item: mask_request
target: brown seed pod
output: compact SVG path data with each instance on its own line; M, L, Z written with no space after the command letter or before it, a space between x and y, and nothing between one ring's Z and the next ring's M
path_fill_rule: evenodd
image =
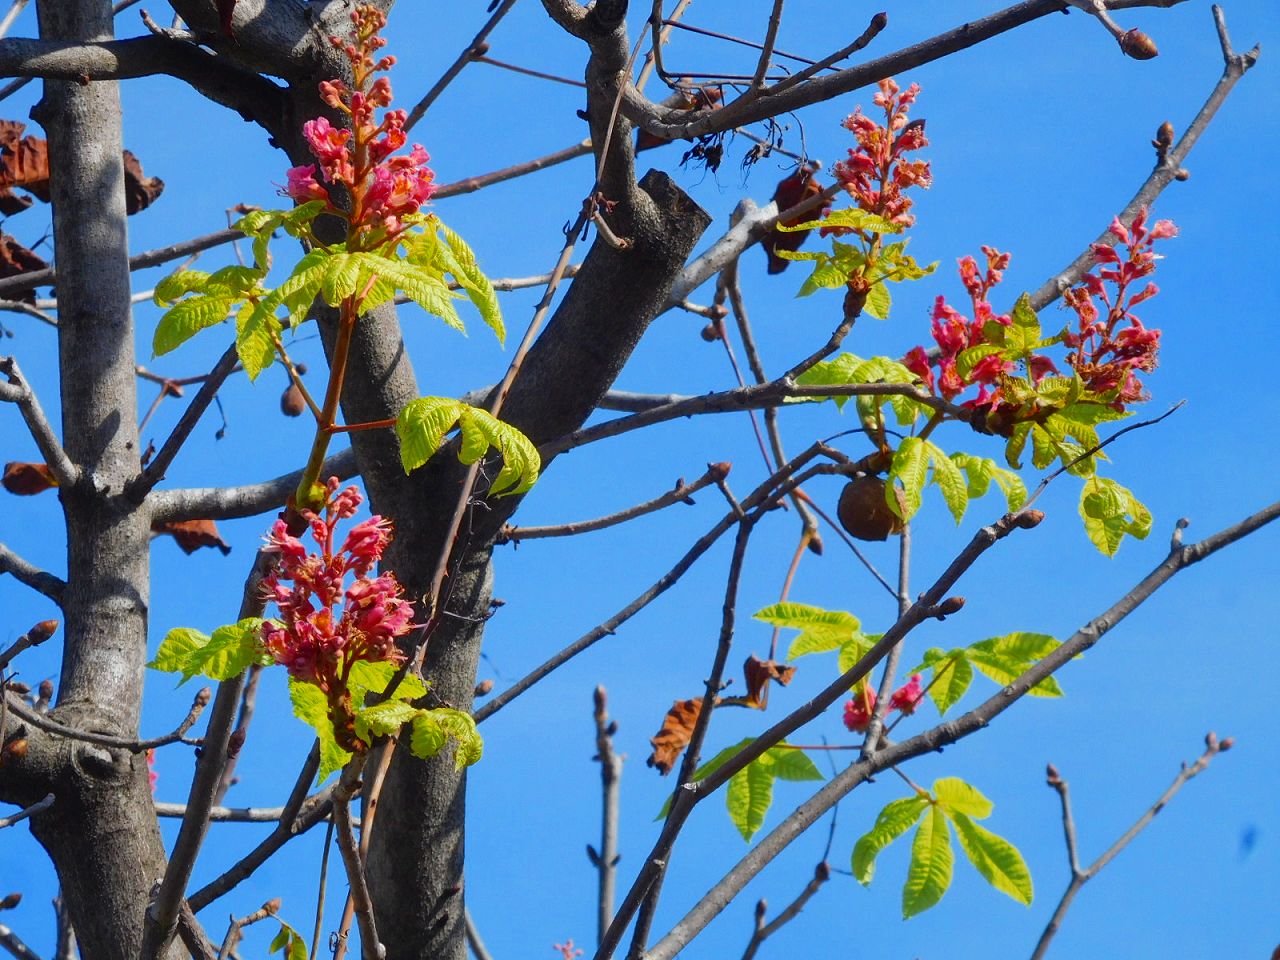
M1124 54L1135 59L1146 60L1158 57L1158 49L1154 41L1148 35L1135 28L1127 31L1117 39Z
M282 413L290 417L300 416L306 409L303 395L296 384L290 383L289 387L283 393L280 400L280 405Z
M891 509L885 499L885 482L877 476L865 476L853 480L846 484L839 501L837 512L840 523L849 534L858 539L870 541L885 541L890 534L902 532L902 521Z

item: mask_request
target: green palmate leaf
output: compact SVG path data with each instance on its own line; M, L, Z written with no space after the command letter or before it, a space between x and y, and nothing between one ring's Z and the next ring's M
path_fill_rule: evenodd
M162 315L153 337L153 355L159 356L170 352L202 330L222 323L232 314L238 302L237 298L230 296L196 296L180 301Z
M1126 488L1112 480L1095 476L1087 480L1082 489L1079 509L1089 539L1105 555L1114 556L1125 534L1144 540L1151 530L1152 518L1150 511Z
M164 672L182 673L183 677L179 684L184 683L194 675L195 671L188 672L187 666L192 654L209 642L209 637L201 632L192 628L172 628L163 639L153 660L146 666Z
M207 643L191 652L184 670L184 679L195 674L200 674L219 681L226 680L238 675L253 664L266 665L275 661L263 650L260 640L262 620L258 618L247 618L236 623L216 629Z
M864 657L868 654L872 647L881 638L881 634L864 635L859 632L844 642L839 649L837 668L841 674L846 673Z
M772 802L774 774L772 758L766 753L749 764L730 778L726 795L726 804L730 818L745 840L749 841L763 824L764 818Z
M912 856L902 897L903 919L917 915L935 905L950 886L953 870L953 855L946 815L936 806L932 806L920 821L912 846Z
M275 341L283 330L279 322L270 312L264 312L259 304L245 303L236 316L236 346L238 357L251 381L256 379L259 374L273 363L275 356Z
M713 773L726 763L729 759L751 744L755 739L748 737L719 751L713 758L699 766L692 775L691 781L696 782L701 780ZM672 798L668 797L655 820L664 820L670 810L672 803Z
M461 237L433 216L434 221L445 241L445 245L439 248L444 268L464 290L484 321L494 332L500 342L505 342L506 332L500 306L493 287L487 276L480 269L474 253Z
M308 953L305 941L299 933L283 921L280 921L280 930L267 947L270 955L280 951L283 955L283 960L307 960Z
M454 300L462 296L452 292L442 277L423 265L381 257L371 254L364 254L361 261L365 270L393 284L427 312L443 320L448 325L461 332L465 332L465 327L454 305Z
M998 683L1007 684L1012 682L1036 662L1058 647L1060 642L1050 636L1041 634L1018 632L976 643L961 651L977 669ZM1056 679L1049 675L1029 690L1032 695L1047 697L1061 697L1063 693Z
M852 856L852 871L856 879L865 886L873 879L876 858L881 851L915 824L929 804L928 797L918 795L911 797L892 801L881 810L873 827L856 842Z
M820 289L833 289L845 286L849 278L849 273L843 265L834 259L829 259L822 255L823 259L819 261L813 272L804 282L797 292L795 297L804 297L810 295Z
M1025 359L1041 344L1042 336L1041 326L1035 312L1031 306L1029 294L1023 293L1018 299L1013 310L1011 324L1006 327L995 321L989 321L987 326L995 325L999 330L1000 339L996 340L1004 345L1003 353L1009 359L1016 360Z
M410 744L411 751L414 756L424 759L434 756L439 753L447 741L447 734L436 718L427 711L420 711L412 721Z
M794 232L827 227L840 227L863 230L870 232L895 234L902 232L902 226L858 208L848 208L833 211L821 219L807 221L789 226L779 223L775 226L781 232Z
M946 653L936 647L925 653L925 665L931 668L933 673L928 693L939 711L940 716L961 699L971 685L973 677L973 670L963 650L956 650Z
M460 460L464 463L474 463L492 447L503 456L503 466L489 486L490 495L518 494L527 491L536 481L540 467L540 456L531 442L515 428L484 411L452 399L440 397L422 397L406 405L397 419L396 430L400 440L402 463L407 473L421 466L441 448L447 433L457 426L461 433Z
M925 443L916 437L905 437L895 452L885 488L885 499L890 508L905 521L910 520L921 506L923 488L926 481L929 456Z
M289 677L289 695L294 714L316 732L320 747L320 765L317 777L317 783L323 782L330 774L342 768L353 756L336 743L332 722L329 716L329 705L324 693L317 686Z
M959 467L945 452L931 442L925 441L933 469L932 483L937 484L956 523L959 524L967 510L969 495L967 482Z
M765 755L773 758L773 773L779 779L791 782L820 781L826 779L813 761L802 749L788 748L784 742L769 749Z
M440 707L427 711L448 737L455 742L454 762L456 771L480 761L483 753L483 740L478 732L474 719L469 713L451 708Z
M153 292L153 302L158 306L165 307L169 306L189 292L206 293L211 274L198 270L179 270L157 282Z
M973 786L958 778L943 778L934 782L932 789L933 794L937 801L947 811L955 811L976 819L984 819L989 816L993 810L993 803Z
M868 291L863 308L863 313L876 319L887 321L891 307L891 296L886 284L881 281L872 285Z
M330 306L337 306L346 298L355 294L359 288L362 272L362 255L358 253L336 252L327 259L320 286L320 294Z
M882 272L879 278L895 282L917 280L936 272L938 262L922 266L904 251L909 241L903 240L884 246L878 259L878 264Z
M397 734L403 725L412 721L420 711L404 700L392 699L363 709L356 713L355 720L356 735L367 742L371 739L369 734L376 736L389 736Z
M348 682L355 703L362 704L367 694L382 694L400 667L389 661L372 662L359 660L351 663ZM409 671L402 679L395 691L394 698L398 700L416 700L426 695L428 685L423 680Z
M786 659L791 660L804 655L838 649L853 638L861 636L859 619L845 611L830 611L811 605L788 602L781 602L765 607L753 615L755 619L780 627L797 629L802 632L792 641Z
M970 861L983 877L995 888L1021 903L1030 905L1034 896L1032 880L1028 869L1018 849L1007 841L976 823L963 813L953 809L949 816L956 829L961 846Z

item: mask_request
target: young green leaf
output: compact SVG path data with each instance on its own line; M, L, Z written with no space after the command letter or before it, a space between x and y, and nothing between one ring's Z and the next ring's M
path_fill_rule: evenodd
M868 291L862 312L875 319L884 320L888 319L891 306L891 296L886 283L880 282L871 285Z
M270 943L268 947L268 953L273 954L278 951L282 952L283 960L307 960L308 954L306 944L301 935L284 921L280 920L280 930Z
M968 506L968 485L959 467L944 451L931 442L925 441L933 469L932 482L939 487L948 508L957 524L961 522Z
M818 781L825 780L824 776L804 750L787 747L784 742L770 748L765 754L774 758L773 772L776 778L791 782Z
M1079 508L1089 540L1105 555L1114 556L1125 534L1144 540L1151 530L1152 518L1150 511L1126 488L1111 479L1094 476L1088 479L1082 489Z
M932 789L933 794L939 804L949 811L956 811L976 819L984 819L989 816L993 810L993 803L974 787L961 779L952 777L940 779L934 782Z
M209 641L191 652L184 667L184 680L197 673L219 681L226 680L236 676L253 664L266 665L275 661L264 652L260 640L261 618L247 618L235 624L223 626L215 630Z
M815 606L791 602L781 602L767 606L754 614L754 618L775 626L797 629L801 632L792 642L787 653L787 659L792 660L804 655L838 649L853 638L861 636L860 621L852 614L842 611L829 611Z
M894 234L902 232L902 226L859 208L847 208L832 211L823 218L790 225L777 224L776 228L783 232L793 232L826 227L843 227L884 234Z
M954 858L950 842L950 833L946 817L940 808L934 804L921 819L913 841L911 861L902 897L903 919L914 916L934 906L945 893L951 883Z
M363 704L366 694L383 694L393 677L400 668L390 661L380 661L374 662L359 660L352 662L349 674L348 685L352 693L354 703ZM396 689L394 696L397 700L413 701L426 695L428 685L411 672L407 672Z
M447 433L457 426L462 434L459 458L463 463L474 463L490 448L496 448L503 456L503 466L490 485L490 495L506 495L524 493L536 482L541 463L537 448L517 429L482 410L449 398L423 397L408 403L397 418L396 431L400 440L402 463L407 474L421 466L441 448Z
M447 734L439 722L430 711L420 711L412 721L410 744L411 752L416 757L424 759L434 756L442 749L447 741Z
M765 815L771 805L774 777L774 762L767 752L730 777L726 794L726 804L730 818L745 840L749 841L763 824Z
M498 299L489 279L480 269L473 251L462 238L433 215L433 219L446 244L437 248L444 268L460 285L479 312L483 320L493 331L501 343L505 342L506 331Z
M294 714L314 729L319 740L321 760L316 783L323 782L330 774L342 768L353 756L336 743L327 700L324 693L317 686L289 677L289 695Z
M450 708L441 707L428 711L444 733L456 743L454 759L456 771L480 761L483 753L483 740L479 734L474 720L469 713Z
M370 740L369 733L378 736L394 736L404 724L412 721L421 711L402 700L392 699L364 708L355 714L355 728L357 736L366 741Z
M261 301L257 306L246 302L236 315L236 348L239 359L250 380L255 380L260 373L275 361L275 341L282 331L281 324L270 311L263 311Z
M925 653L925 664L932 668L933 674L929 688L929 695L934 702L941 716L964 696L971 684L973 677L973 670L966 658L964 651L954 650L946 654L936 648ZM936 651L937 658L930 661L930 655Z
M982 876L996 889L1025 905L1030 905L1034 895L1032 879L1028 869L1018 849L1003 838L987 830L962 812L953 808L949 813L950 821L955 825L961 846L970 861Z
M881 811L873 827L856 842L852 855L852 871L856 879L865 886L873 879L876 858L881 851L915 824L929 804L928 797L917 795L889 802Z
M209 642L209 637L201 632L192 628L180 627L169 630L163 639L152 661L146 666L164 672L182 673L183 677L179 682L179 686L194 676L196 671L188 671L188 664L192 654Z
M239 300L229 296L195 296L180 301L164 313L157 325L153 338L153 355L159 356L169 353L203 329L217 325L228 319Z
M922 492L926 479L929 456L925 442L916 437L905 437L894 454L885 488L885 499L890 508L905 521L910 520L921 506Z

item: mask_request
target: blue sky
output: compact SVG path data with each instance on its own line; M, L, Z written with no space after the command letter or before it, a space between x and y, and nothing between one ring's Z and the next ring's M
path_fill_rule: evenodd
M1280 757L1268 687L1280 664L1269 586L1277 581L1277 531L1268 530L1184 573L1060 677L1067 699L1023 701L982 734L908 767L916 782L960 775L996 802L989 826L1021 847L1037 886L1031 909L991 891L964 862L941 905L904 924L898 908L906 844L887 850L869 890L839 873L760 956L850 952L953 960L1029 953L1067 880L1056 795L1042 784L1051 760L1072 783L1083 858L1095 857L1154 800L1211 728L1238 741L1078 898L1051 956L1265 956L1279 941L1273 892L1280 877L1280 834L1275 825ZM1189 539L1225 526L1277 498L1275 432L1280 405L1263 374L1273 348L1280 210L1272 172L1280 99L1269 53L1280 39L1280 14L1271 3L1241 0L1226 7L1237 48L1261 41L1265 52L1190 157L1191 180L1166 190L1156 212L1179 223L1143 319L1164 330L1162 365L1148 380L1153 414L1187 399L1173 418L1117 442L1106 474L1129 486L1155 513L1153 536L1107 560L1088 546L1076 513L1077 481L1062 477L1041 500L1047 521L998 545L963 580L964 613L913 633L906 656L1024 629L1064 637L1114 601L1163 557L1176 518L1190 517ZM1169 10L1128 10L1117 18L1154 36L1162 56L1146 64L1122 58L1103 29L1079 13L1051 17L899 78L924 87L915 115L926 117L936 186L919 198L912 253L941 270L898 295L888 323L862 319L845 346L861 355L900 353L927 339L927 310L935 294L962 297L953 262L987 242L1015 254L1003 288L1009 300L1067 264L1128 200L1150 169L1155 128L1167 118L1181 132L1222 70L1208 4L1193 0ZM697 694L711 659L729 550L723 542L656 604L485 724L486 757L470 774L467 901L495 957L551 957L554 941L594 942L594 876L582 848L597 841L599 794L590 711L593 686L606 685L624 754L621 882L625 884L657 834L652 819L672 785L642 763L670 701ZM489 624L481 673L501 689L622 606L660 575L722 512L717 497L703 493L694 507L678 507L602 534L497 549L497 594L508 603ZM262 133L168 79L126 85L126 144L167 187L158 204L130 220L131 248L140 251L220 228L233 203L272 204L286 164ZM520 510L518 523L553 523L596 516L654 496L713 461L730 460L740 494L764 476L746 416L680 421L578 450L556 462ZM584 137L581 91L475 64L467 69L416 130L444 182L558 150ZM586 159L436 205L439 216L469 239L491 277L546 272L592 175ZM251 482L292 469L305 458L310 424L276 413L283 372L271 369L254 386L237 379L222 391L226 436L211 411L169 473L172 487ZM182 555L168 539L153 543L152 643L179 624L208 630L232 618L246 566L267 518L221 523L234 552ZM777 373L826 339L840 305L836 293L795 300L802 268L769 278L758 249L743 256L743 288L768 369ZM695 393L734 385L723 351L697 337L703 319L676 311L659 318L618 382L623 389ZM389 32L402 106L412 104L481 25L485 3L439 10L402 3ZM452 395L498 379L508 360L476 317L469 339L408 308L401 317L424 393ZM278 805L310 741L270 675L229 803ZM663 934L746 847L715 798L695 815L675 853L655 931ZM728 956L745 946L757 897L779 909L800 891L826 843L826 821L772 864L691 947L688 956ZM310 931L322 834L315 830L202 916L217 939L228 911L239 916L280 895L290 923ZM740 137L717 174L679 167L682 145L642 154L639 167L661 166L716 218L706 245L743 195L765 203L788 162L770 158L743 176ZM744 574L733 663L767 650L770 632L747 615L775 600L799 530L793 515L777 513L758 529ZM876 631L891 622L891 602L830 534L825 556L803 560L791 599L854 613ZM1 918L45 956L52 951L52 871L24 827L5 832L0 892L23 891L24 904ZM584 50L522 2L491 38L493 57L552 72L580 75ZM975 502L958 530L934 494L914 526L914 590L928 585L981 524L1000 515L996 497ZM0 540L56 574L65 570L56 499L0 500ZM788 6L778 48L818 56L862 30L868 12L833 3ZM832 679L833 658L808 658L767 714L726 710L715 715L708 751L752 735ZM786 144L831 165L852 142L838 124L870 90L787 117ZM991 9L969 2L899 4L867 54L885 53ZM57 417L55 335L35 320L6 314L7 344ZM845 870L854 841L905 785L886 775L841 803L830 863ZM148 304L137 308L140 362L174 377L206 371L227 341L216 331L153 363L147 346L159 312ZM666 59L671 70L749 71L754 60L732 46L678 33ZM213 827L195 874L198 885L247 852L266 828L227 824ZM695 4L689 22L741 36L761 33L769 3ZM0 580L0 646L55 610L7 577ZM784 435L790 451L853 425L828 405L785 410ZM167 731L186 710L191 691L158 674L148 679L144 732ZM158 798L184 800L193 757L174 747L160 753ZM6 461L37 458L14 410L0 410L0 444ZM57 641L22 656L23 679L57 678ZM999 457L993 441L952 426L934 438L948 448ZM20 241L33 242L49 227L49 209L38 205L6 225ZM808 795L809 784L779 784L766 831ZM503 294L509 329L522 330L540 293ZM801 736L849 742L834 709ZM166 400L145 437L162 442L183 404ZM321 351L305 329L295 350L320 384ZM34 84L0 108L0 116L23 119L38 93ZM808 488L829 509L840 490L830 478ZM867 548L881 569L894 569L893 546ZM898 734L919 732L937 714L928 706ZM332 881L327 931L335 927L342 889ZM231 262L225 247L198 261L208 269ZM149 289L164 270L135 274L136 289ZM965 705L996 688L980 678ZM12 35L35 30L28 12Z

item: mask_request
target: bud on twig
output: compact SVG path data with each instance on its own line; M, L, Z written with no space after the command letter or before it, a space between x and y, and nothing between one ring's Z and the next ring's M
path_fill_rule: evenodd
M232 759L237 757L244 744L246 739L247 732L243 727L239 727L229 736L227 751L227 758Z
M1127 31L1117 38L1121 49L1124 54L1134 59L1147 60L1155 58L1158 54L1157 46L1151 38L1140 30L1135 28Z
M1046 779L1048 784L1055 787L1062 782L1059 772L1054 764L1050 763L1046 767Z
M486 678L475 685L473 693L474 697L481 697L487 695L492 691L494 684L492 679Z
M1032 529L1038 526L1043 520L1045 515L1042 511L1036 510L1025 510L1015 515L1014 522L1015 526L1021 529Z
M51 619L38 623L29 630L27 635L32 646L37 645L49 639L57 629L59 625L59 621Z
M700 336L705 342L712 343L719 341L721 337L720 329L716 323L712 322L704 326L700 332Z
M762 898L756 904L754 913L757 924L762 923L766 916L768 907L766 899Z
M963 608L966 602L965 598L961 596L953 596L946 599L936 607L936 615L940 620L949 615L956 613Z
M831 872L831 868L825 860L816 865L814 875L816 880L824 883L830 878Z
M1234 745L1234 737L1229 736L1220 741L1219 748L1219 752L1225 752L1230 750Z
M21 893L13 892L4 897L0 902L0 910L14 909L19 905L22 899Z

